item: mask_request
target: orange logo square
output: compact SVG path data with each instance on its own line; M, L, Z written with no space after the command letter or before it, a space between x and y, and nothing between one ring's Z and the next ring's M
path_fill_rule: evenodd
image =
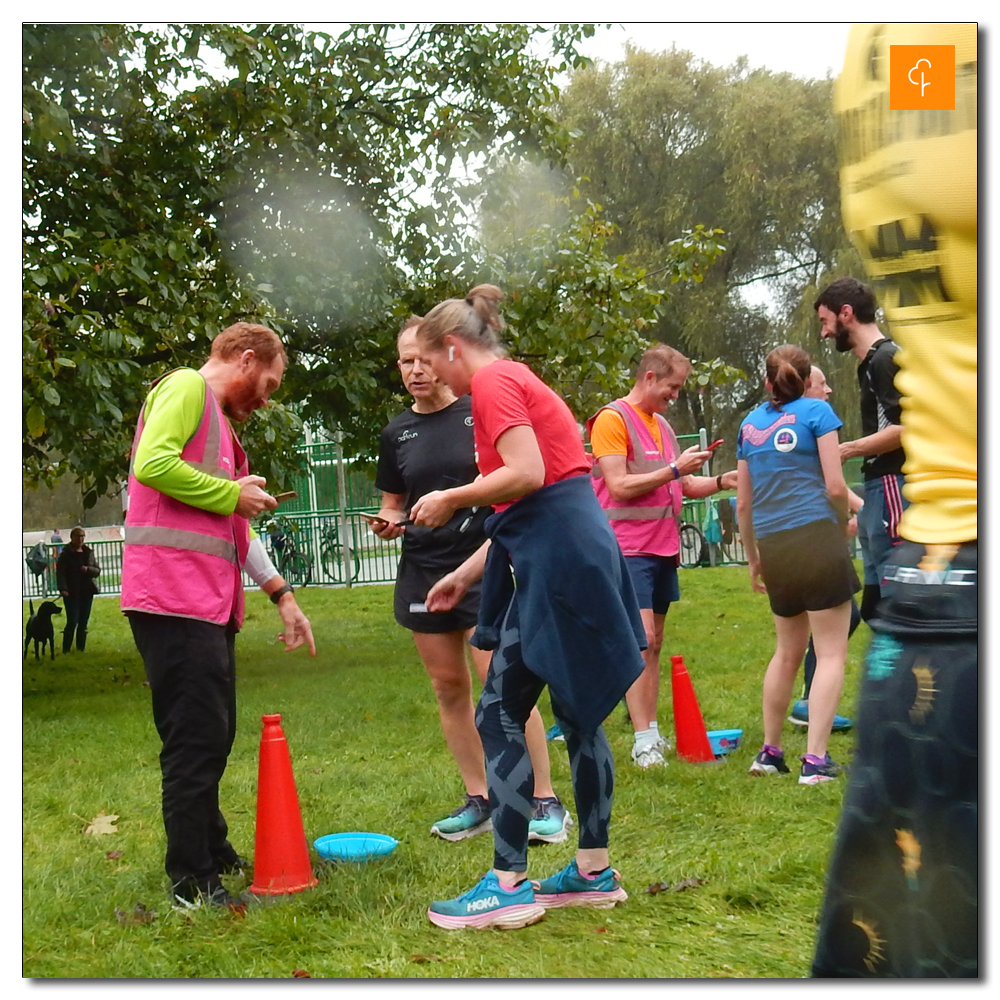
M955 110L955 45L890 45L890 65L889 70L890 110Z

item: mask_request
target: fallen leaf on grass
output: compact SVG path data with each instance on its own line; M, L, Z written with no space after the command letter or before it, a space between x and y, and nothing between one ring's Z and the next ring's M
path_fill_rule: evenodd
M123 856L124 852L121 850L114 850L106 852L106 858L109 860L115 860L119 859Z
M600 928L595 928L593 929L595 933L606 933L606 927L598 927Z
M131 913L120 909L115 908L115 915L119 923L125 926L141 925L151 923L157 916L156 911L151 909L147 910L145 906L142 902L137 902L135 909Z
M90 820L90 823L83 833L93 835L100 835L111 834L119 832L114 825L115 821L120 817L116 814L112 814L106 815L103 810Z
M673 886L673 891L682 891L690 888L694 888L706 884L704 880L694 877L685 879L677 883Z
M415 954L408 957L408 961L418 964L423 964L433 962L444 962L456 960L457 956L443 957L433 954Z
M678 892L704 885L705 881L698 878L689 878L672 885L670 883L662 882L650 884L646 890L647 894L654 895L665 892Z
M311 978L311 975L306 971L302 969L295 969L292 973L292 978Z

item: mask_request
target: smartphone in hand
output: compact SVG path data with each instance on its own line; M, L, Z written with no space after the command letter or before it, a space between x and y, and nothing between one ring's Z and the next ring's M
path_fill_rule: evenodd
M361 513L360 516L368 522L372 527L381 527L389 524L390 522L386 519L365 513Z
M274 499L279 503L281 503L291 499L297 498L298 494L294 491L288 491L274 495Z
M717 440L708 445L706 450L711 452L715 450L724 443L724 439L717 439Z

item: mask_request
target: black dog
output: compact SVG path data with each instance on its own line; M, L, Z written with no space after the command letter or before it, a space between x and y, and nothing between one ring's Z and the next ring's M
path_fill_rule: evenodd
M29 644L34 641L35 658L39 660L39 645L43 655L46 643L50 646L51 658L54 659L54 630L52 620L53 615L62 613L62 608L51 601L44 601L40 606L37 613L34 611L33 604L29 598L29 608L30 616L27 623L25 632L26 636L23 659L27 655Z

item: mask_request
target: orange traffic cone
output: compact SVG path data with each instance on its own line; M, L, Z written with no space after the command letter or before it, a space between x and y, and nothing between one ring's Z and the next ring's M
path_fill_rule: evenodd
M254 880L249 891L261 895L277 895L298 892L318 884L309 857L287 742L281 726L281 714L262 715L263 729L260 748L258 779L258 796L255 839Z
M676 747L677 756L685 761L699 763L710 762L714 763L715 759L687 668L684 663L683 656L676 655L671 657L672 667L672 684Z

